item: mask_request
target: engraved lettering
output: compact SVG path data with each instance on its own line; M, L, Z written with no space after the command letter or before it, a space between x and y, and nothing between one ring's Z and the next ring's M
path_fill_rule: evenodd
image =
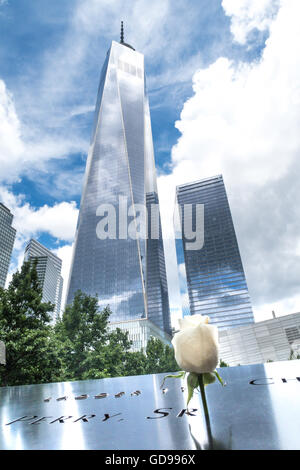
M190 416L197 416L193 413L197 411L197 409L192 408L191 410L187 409L182 409L178 414L176 417L178 418L184 416L182 415L186 414Z
M283 378L281 379L283 383L287 383L287 382L292 380L296 380L300 382L300 377L297 377L293 379L287 379Z
M165 417L169 415L169 413L164 411L159 411L162 410L170 410L173 408L158 408L160 409L156 409L152 412L156 414L160 414L163 416L155 417L149 417L149 416L145 419L160 419Z
M10 425L17 422L26 421L37 418L39 417L36 415L28 417L27 415L24 416L19 418L13 421L6 424L6 425Z
M51 416L42 416L44 417L37 419L39 420L37 420L34 421L28 424L32 425L36 425L41 423L39 422L46 420L44 419L49 419L53 417Z
M75 400L81 400L89 398L88 397L88 395L87 394L83 394L78 396L77 397L76 395Z
M96 416L95 414L91 414L90 416L86 415L83 415L79 418L74 421L74 423L82 420L84 422L88 422L88 420Z
M255 379L249 382L249 384L254 385L265 385L274 384L274 382L264 383L255 383L259 380L273 380L273 378L264 378L262 379Z
M52 424L58 421L58 422L63 424L66 420L72 418L72 416L60 416L60 417L49 423L50 424Z
M106 393L101 393L99 394L94 396L95 399L100 399L105 398L109 395Z
M118 413L114 415L109 415L107 412L106 414L105 412L104 417L102 420L103 422L108 420L109 419L122 414L123 413Z

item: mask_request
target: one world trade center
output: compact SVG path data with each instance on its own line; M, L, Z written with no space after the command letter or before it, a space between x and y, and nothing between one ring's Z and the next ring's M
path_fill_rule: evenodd
M109 304L112 314L110 318L111 326L118 326L129 331L129 336L134 342L133 347L137 349L144 346L149 335L160 337L168 342L171 329L168 293L164 253L159 210L152 136L149 107L144 69L144 56L129 45L125 43L122 24L120 43L113 41L107 55L102 69L95 112L94 127L87 162L74 247L67 299L67 303L71 303L77 290L90 295L98 295L100 309Z

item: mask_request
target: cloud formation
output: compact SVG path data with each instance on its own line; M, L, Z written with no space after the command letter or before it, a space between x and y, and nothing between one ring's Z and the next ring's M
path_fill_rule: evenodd
M64 28L62 33L44 49L38 49L31 62L27 63L22 77L14 77L13 89L2 81L0 87L0 105L1 113L6 113L10 123L10 132L6 138L6 146L0 141L0 161L4 166L0 171L0 181L13 182L23 175L32 176L32 169L41 170L48 169L49 161L56 160L59 166L62 159L70 158L77 153L87 154L92 123L92 118L101 66L112 39L119 40L120 18L125 21L125 39L145 54L148 74L148 84L151 89L169 86L162 95L166 95L172 84L190 83L194 70L202 64L202 54L206 53L211 45L200 52L194 45L201 23L206 20L206 15L213 14L216 9L216 3L204 10L196 8L193 15L190 8L186 8L186 0L179 0L175 3L167 0L124 2L120 0L76 0L71 14L64 19ZM164 98L160 98L156 101L161 103ZM206 29L210 27L207 21ZM172 47L165 47L168 43Z
M35 176L39 172L49 173L50 162L71 159L74 153L87 154L91 123L91 112L94 108L99 75L95 62L101 63L112 38L118 39L120 18L124 20L126 39L145 54L150 88L157 88L176 83L188 82L193 74L193 96L186 101L176 126L182 135L172 150L171 174L159 176L159 189L166 249L167 268L171 291L176 282L173 278L177 269L172 244L172 215L175 185L221 173L224 177L248 282L257 315L275 308L280 313L288 313L299 308L298 287L299 281L299 195L298 172L300 100L299 77L300 43L298 21L300 5L298 0L222 0L222 6L230 21L232 37L239 47L254 48L261 40L265 46L261 56L250 63L231 59L214 41L208 45L202 37L203 47L193 47L197 32L206 21L205 34L217 34L209 29L211 13L217 2L207 2L208 9L186 8L187 0L124 2L120 0L77 0L60 40L41 53L38 68L28 66L26 80L22 80L14 91L0 79L0 182L15 182L25 174ZM42 203L41 207L31 207L24 197L15 196L3 188L0 194L15 215L14 223L19 233L16 248L19 259L26 239L45 232L65 244L66 260L70 258L70 243L73 238L78 210L73 202L60 202L52 206ZM49 178L45 187L55 198L67 189L64 176L61 171L54 186ZM173 88L172 100L178 103L178 90ZM76 171L76 186L82 176L80 166ZM157 95L157 102L163 102L164 91ZM54 176L58 167L54 163L50 170ZM66 197L74 198L73 186ZM176 310L178 303L176 299L172 308ZM210 47L215 51L209 55L207 51ZM212 28L219 29L217 22Z
M263 4L266 9L272 2L257 2L257 17L252 10L253 22L245 21L245 8L233 8L233 3L248 6L250 2L224 2L228 14L230 4L234 13L232 25L236 24L239 18L239 33L235 33L239 41L243 42L253 25L263 27L267 24L270 34L260 59L251 63L233 62L222 56L208 67L197 71L193 78L194 95L185 102L180 118L175 124L182 134L172 151L173 170L171 175L160 176L159 184L161 201L163 205L165 234L171 223L167 208L173 203L174 193L170 196L170 186L223 173L249 287L257 319L262 319L262 314L270 314L273 308L279 313L291 313L300 307L299 283L300 271L299 243L300 224L299 211L300 187L297 182L300 169L299 157L300 143L299 125L300 119L300 33L297 19L300 13L300 3L296 0L282 0L276 17L267 15L268 21L262 22ZM251 2L253 9L256 2Z
M12 95L9 93L3 80L0 80L0 149L2 157L1 160L1 174L3 178L9 178L11 169L15 167L20 155L24 153L24 146L22 140L20 126L20 122L18 117L16 111Z
M78 214L78 210L75 202L63 202L54 204L52 207L47 205L37 208L31 207L29 203L24 200L24 195L17 196L0 186L0 197L4 204L9 207L14 216L13 225L22 238L27 238L36 236L40 233L45 232L58 239L64 241L73 241L75 230Z
M0 200L10 209L14 216L13 225L17 232L14 246L13 261L11 265L7 283L10 281L13 272L21 266L23 262L25 246L31 238L38 238L42 234L48 234L55 238L58 244L65 242L72 242L74 238L76 224L78 215L78 211L75 202L63 202L55 204L52 206L44 205L38 208L31 207L23 195L16 196L1 185L0 188ZM55 250L58 256L62 255L63 265L62 269L65 284L67 280L70 263L71 245L66 244Z
M235 41L241 44L245 45L248 39L249 42L249 33L253 32L254 29L262 32L269 29L278 11L280 4L280 0L239 0L238 2L235 0L222 0L222 6L226 15L231 18L231 31Z

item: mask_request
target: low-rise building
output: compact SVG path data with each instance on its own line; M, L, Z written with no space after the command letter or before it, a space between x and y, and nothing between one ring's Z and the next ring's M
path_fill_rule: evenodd
M258 322L244 326L219 331L220 353L220 358L231 366L259 363L264 363L270 361L275 361L288 360L292 353L294 357L300 354L300 312L278 317L273 314L273 318L268 320Z

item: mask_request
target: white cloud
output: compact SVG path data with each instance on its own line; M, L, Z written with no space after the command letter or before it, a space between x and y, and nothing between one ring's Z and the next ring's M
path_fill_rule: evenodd
M164 64L163 69L159 68L152 80L152 86L190 80L193 71L201 59L199 53L193 56L183 54L184 50L191 44L193 27L197 22L197 17L191 17L185 6L185 2L180 0L174 5L168 0L154 0L150 3L145 0L141 0L128 4L120 0L81 0L74 3L73 13L66 21L64 32L59 41L47 48L37 63L27 64L26 76L15 80L14 97L7 89L3 81L0 82L0 183L10 183L16 181L25 174L31 178L39 171L49 171L49 162L69 157L73 154L81 153L86 155L88 151L90 133L82 124L82 115L93 111L96 98L96 89L102 61L112 39L119 40L120 18L125 21L125 39L133 44L139 50L143 51L151 64ZM162 48L163 43L173 43L171 48ZM99 65L95 69L95 59ZM149 34L144 34L145 30L149 30ZM54 163L50 169L54 171ZM183 21L178 21L179 16Z
M24 146L22 140L20 128L20 122L17 115L12 96L8 91L3 80L0 80L0 130L1 174L6 178L12 169L15 168L20 156L24 151Z
M13 225L17 232L14 247L13 260L7 277L6 286L8 285L12 278L13 273L18 269L20 269L23 263L25 246L31 238L37 238L42 234L49 234L56 238L58 243L65 242L72 242L74 238L75 230L78 214L75 202L64 202L58 203L52 206L45 205L37 209L30 206L23 195L17 196L0 186L0 201L9 208L14 216ZM73 248L73 244L65 244L55 249L51 250L62 260L62 276L64 280L62 296L62 309L65 304Z
M276 317L283 316L289 314L296 313L300 311L300 295L296 295L289 297L291 298L284 299L280 301L274 302L269 302L261 305L256 308L255 312L255 316L257 321L261 321L273 318L272 311L274 311Z
M0 81L0 183L15 182L26 173L35 182L42 181L44 191L56 196L63 191L68 191L68 196L72 197L74 187L81 177L79 169L74 184L74 171L72 175L73 187L66 188L68 170L58 175L50 189L48 175L50 166L49 161L53 159L59 160L78 152L87 153L89 134L87 138L79 125L74 122L77 117L90 112L94 109L97 82L92 82L90 76L94 74L96 59L100 71L101 63L112 38L118 40L121 18L125 23L125 39L146 55L147 64L158 65L156 76L149 77L153 85L161 86L171 82L182 82L190 79L197 64L201 63L201 55L197 53L191 57L189 49L197 30L198 22L197 15L191 15L185 4L185 0L178 0L175 5L169 0L155 0L150 3L146 0L126 3L120 0L81 0L74 3L73 15L71 16L59 41L52 44L36 62L27 64L25 69L26 76L18 81L16 76L14 97L7 89L4 82ZM77 211L74 203L59 203L50 208L47 204L39 208L32 208L23 197L16 197L2 188L0 195L14 214L14 225L18 231L15 247L13 269L21 264L24 245L29 239L46 232L62 241L72 241ZM53 163L51 169L54 174L58 167ZM170 48L164 47L165 44L173 44ZM37 177L42 174L46 175L45 179Z
M291 305L288 299L295 297L299 289L300 257L294 250L299 243L300 223L299 210L300 190L298 179L300 168L299 156L300 146L299 124L300 120L300 32L298 22L300 3L296 0L284 0L278 14L269 25L270 34L260 60L252 63L236 63L222 57L208 67L196 72L193 79L194 94L185 104L176 126L182 134L172 151L173 173L159 177L160 200L162 205L164 233L168 234L172 221L168 209L173 206L175 185L223 173L250 292L258 317L264 309L273 309L296 308L296 304Z
M299 271L299 257L294 256L294 246L298 239L298 207L299 193L297 180L299 141L298 132L300 99L299 80L299 50L300 44L298 30L299 2L295 0L281 0L279 13L276 17L279 1L275 0L223 0L222 5L226 14L231 17L231 29L234 39L241 44L247 44L253 30L270 32L261 61L250 64L234 63L223 57L194 75L194 96L186 102L177 126L182 135L172 152L173 174L159 177L160 200L162 207L162 221L166 244L172 245L172 211L175 185L223 172L252 296L258 308L274 299L284 303L284 296L293 296L298 287ZM175 77L178 81L187 80L194 69L203 63L199 54L192 57L188 54L200 16L186 7L186 1L176 1L176 8L169 0L150 2L143 0L130 5L120 1L81 0L76 3L73 16L61 42L45 53L43 65L39 70L32 70L14 99L0 81L0 180L16 181L25 171L40 170L51 158L62 158L72 153L87 152L88 142L79 129L71 125L73 117L91 110L91 95L89 89L91 66L99 56L99 65L112 37L118 40L119 18L124 19L126 39L143 52L151 65L164 64L164 70L157 68L155 77L150 77L152 85L165 84ZM13 199L6 191L7 204L15 215L15 224L22 235L18 243L19 250L27 237L48 233L64 241L72 241L77 215L75 203L62 203L37 209L32 207L21 197ZM166 251L168 276L174 275L174 246Z
M43 234L48 234L56 238L58 243L65 242L73 242L78 214L75 202L61 202L51 206L45 205L39 208L32 208L23 195L17 196L10 192L5 188L0 186L0 199L11 211L14 217L12 226L17 230L14 248L12 262L8 276L7 283L11 280L12 274L22 265L24 256L24 250L26 245L31 238L38 238ZM70 255L71 245L64 245L56 250L59 256L63 256L63 267L64 289L65 291L70 261L69 259Z
M37 209L30 206L29 202L25 202L24 195L16 196L3 187L0 187L0 197L4 204L9 207L14 216L13 225L16 228L18 236L23 239L37 236L42 233L46 233L62 241L72 241L74 237L76 224L78 215L78 210L75 202L63 202L57 203L52 206L45 205Z
M222 0L222 6L226 15L231 17L231 31L235 41L241 44L245 44L249 38L249 33L254 30L265 31L269 29L279 8L280 0Z
M18 181L20 176L27 172L31 172L43 169L46 162L54 158L62 158L73 153L87 151L88 147L87 141L74 133L63 132L63 133L53 130L49 133L40 128L49 124L46 119L41 118L41 112L38 118L39 123L36 122L34 116L30 117L32 127L25 126L17 113L14 97L7 88L3 80L0 79L0 182L11 182Z

